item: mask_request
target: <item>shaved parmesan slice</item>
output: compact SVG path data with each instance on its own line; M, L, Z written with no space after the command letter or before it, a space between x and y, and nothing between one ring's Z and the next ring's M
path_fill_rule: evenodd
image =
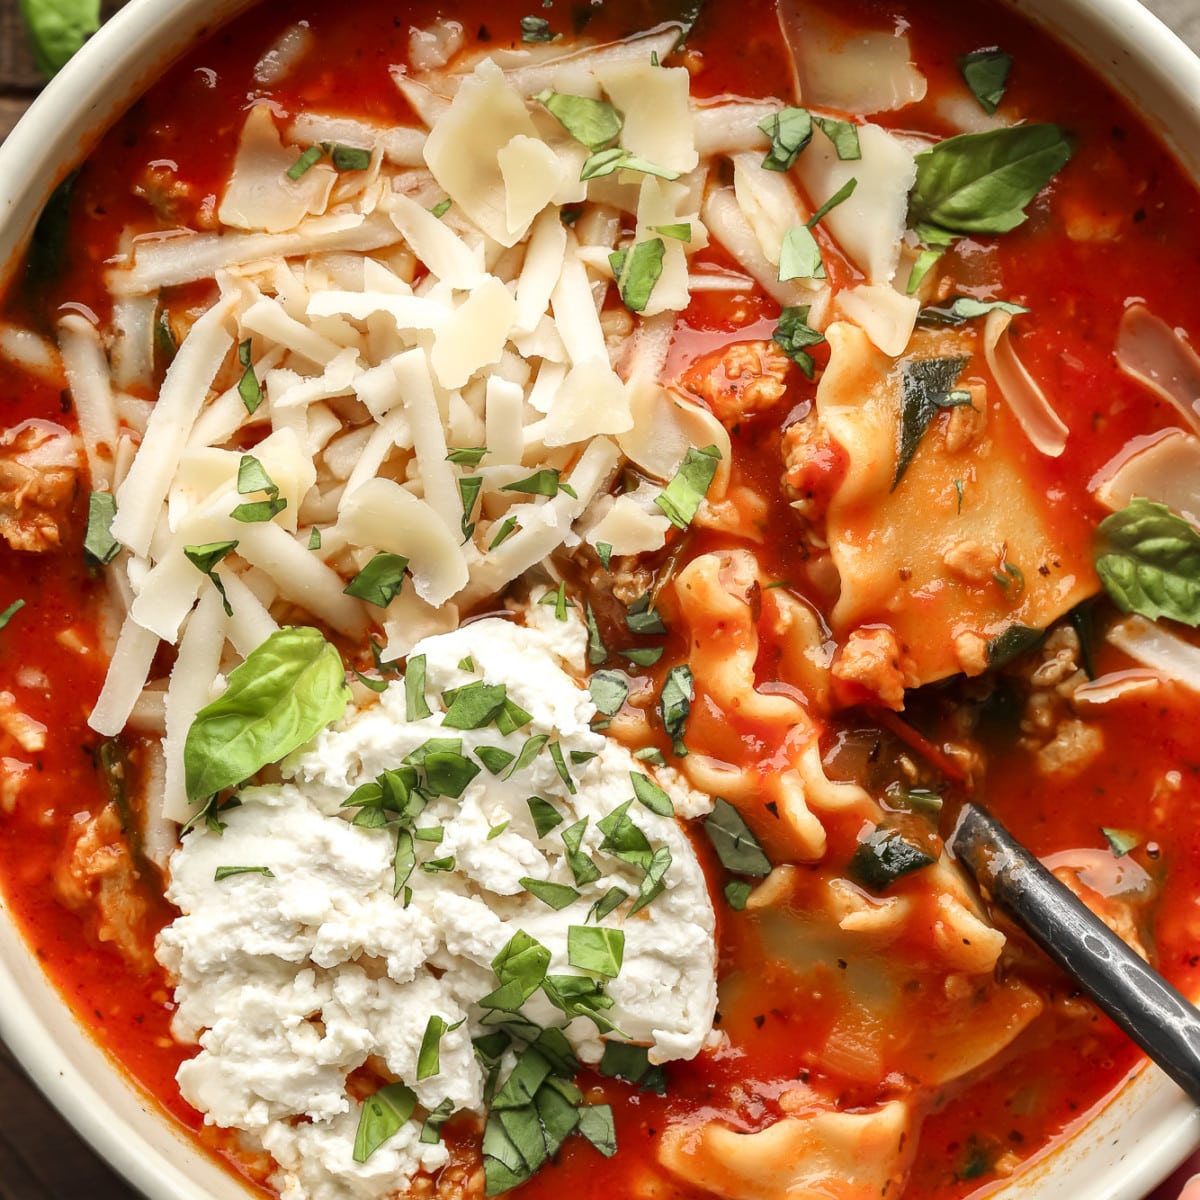
M155 634L141 627L131 616L127 616L121 628L102 689L88 719L89 726L103 736L110 737L118 735L125 725L148 676L159 642Z
M436 607L426 604L413 591L405 590L400 593L388 608L383 624L386 642L380 656L382 662L391 662L410 653L414 646L424 638L453 631L460 625L460 614L457 605L447 603Z
M59 340L63 367L78 421L93 490L105 490L113 484L113 457L118 441L118 428L108 367L98 331L79 314L67 313L59 323Z
M572 363L588 362L607 357L607 347L585 268L578 255L577 243L573 234L568 233L564 260L560 277L551 297L551 304L558 328Z
M432 274L454 288L466 290L475 287L485 276L482 254L468 246L447 224L428 209L406 196L398 194L391 199L390 208L392 219L417 257Z
M665 168L682 173L692 170L698 161L689 106L690 74L684 67L666 68L654 65L647 58L598 64L595 72L605 92L624 117L620 144L636 155Z
M854 179L856 183L852 194L829 212L821 223L851 260L866 274L869 283L885 284L895 277L907 220L908 194L916 178L915 155L896 137L877 125L858 126L861 160L840 161L830 139L818 132L797 161L797 171L813 205L821 205Z
M599 434L621 434L631 429L633 422L626 387L605 360L574 365L559 388L548 413L544 441L547 446L561 446L583 441Z
M1020 361L1011 345L1008 332L1013 315L998 309L987 315L984 332L984 344L986 359L1002 395L1032 444L1042 453L1050 457L1057 457L1064 452L1069 429L1057 414L1039 386Z
M652 494L644 497L634 494L627 494L617 497L605 506L599 520L592 524L587 534L587 541L593 545L608 543L613 554L622 555L644 553L662 549L672 522L657 508L652 505ZM653 495L657 495L657 489L652 489Z
M792 56L797 100L806 105L863 115L901 109L924 98L927 88L926 79L913 64L908 37L892 30L862 33L824 11L781 4L777 10L781 29Z
M315 317L340 313L360 321L379 313L385 313L394 320L397 327L404 330L431 330L437 328L446 318L449 310L439 301L422 296L402 295L389 292L346 292L331 291L315 294L309 304L309 315Z
M429 605L442 605L468 583L468 566L459 542L462 535L450 531L425 502L394 481L377 477L366 482L344 498L339 511L338 532L353 543L408 557L416 594Z
M566 177L565 167L553 150L539 138L517 135L499 150L497 159L505 189L505 210L508 233L514 242L524 238L532 222L555 197Z
M224 326L235 304L232 296L220 300L196 321L167 372L140 451L116 496L117 514L112 524L112 536L138 556L146 555L152 533L192 427L216 375L234 342Z
M874 345L891 357L899 357L904 351L912 334L921 305L918 298L902 295L889 285L864 284L839 291L835 297L835 306L842 316L856 324L865 331Z
M323 212L337 175L333 168L325 163L313 164L298 180L289 179L287 172L297 160L296 150L283 147L269 103L258 103L251 108L242 130L233 170L218 211L218 217L223 225L246 230L276 233L294 229L307 214Z
M353 385L356 378L361 372L358 363L358 351L352 347L339 352L326 366L322 374L312 377L302 377L288 386L275 387L272 375L266 377L266 386L273 408L277 410L290 407L307 406L316 401L353 394Z
M516 329L523 332L532 332L539 324L546 311L562 270L567 242L566 230L557 212L550 210L544 212L534 221L526 248L525 258L516 286L517 311L514 323Z
M240 315L239 323L243 332L257 333L270 341L306 358L320 367L327 367L344 348L289 315L278 301L265 297L253 304Z
M716 445L722 456L709 495L719 496L727 485L731 450L730 434L708 410L685 400L657 384L655 380L640 376L629 383L630 403L634 422L631 430L616 438L621 450L638 466L651 475L665 482L673 476L689 448Z
M246 572L245 576L233 570L219 570L233 615L227 619L227 637L239 655L245 657L264 642L280 626L271 616L266 606L246 581L246 577L253 577L257 572Z
M1138 615L1130 615L1117 622L1107 631L1106 639L1134 660L1156 671L1162 678L1176 682L1192 691L1200 692L1200 648L1171 632L1162 624L1149 621Z
M778 268L782 243L789 229L804 224L809 214L803 207L787 173L762 170L761 155L743 152L732 156L734 172L734 195L739 209L753 232L763 259L773 267Z
M1200 356L1182 335L1142 304L1132 304L1124 310L1118 332L1115 360L1121 370L1175 406L1196 430L1200 432Z
M521 97L506 83L501 70L488 60L482 61L473 75L464 80L450 107L433 128L426 142L425 158L430 170L452 200L487 234L502 245L511 246L519 239L509 231L505 184L499 163L499 152L517 136L536 138L536 129Z
M662 235L655 228L684 222L691 225L679 208L689 194L686 187L647 175L642 182L637 211L638 242L658 237L664 247L661 272L642 311L642 317L648 318L667 311L682 311L690 301L688 289L688 272L685 244L679 239Z
M487 381L485 409L486 413L485 443L491 456L498 462L520 463L523 455L523 440L521 434L524 418L525 395L522 387L492 375Z
M446 388L461 388L478 371L499 361L516 316L516 303L507 287L495 276L487 276L484 281L474 288L463 303L437 329L429 362L439 383Z
M652 62L656 55L659 62L666 59L680 39L682 28L676 24L667 24L646 35L563 54L552 52L540 61L527 66L508 69L505 74L510 85L521 95L534 95L548 87L569 94L598 98L597 73L606 67L625 62Z
M1137 496L1166 505L1200 528L1200 439L1177 429L1169 429L1135 440L1100 470L1091 485L1098 500L1113 512L1124 508Z

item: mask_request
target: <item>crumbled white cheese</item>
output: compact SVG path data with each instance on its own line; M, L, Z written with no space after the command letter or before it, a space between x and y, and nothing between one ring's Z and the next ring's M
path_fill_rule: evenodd
M159 957L176 982L176 1035L199 1041L202 1051L179 1070L181 1092L210 1122L255 1136L280 1164L276 1184L288 1198L383 1197L414 1175L445 1162L445 1149L418 1143L419 1121L410 1122L363 1165L352 1161L359 1106L346 1092L346 1077L371 1059L412 1088L425 1111L449 1099L455 1109L482 1110L484 1075L469 1040L483 1031L477 1001L497 985L490 963L519 929L552 951L551 974L578 974L567 962L568 926L584 924L590 907L612 886L636 895L642 871L600 850L599 820L633 796L630 772L646 772L626 748L590 728L595 705L573 676L582 674L586 635L576 612L560 622L552 605L532 605L525 625L493 616L422 642L431 717L408 722L404 685L393 684L370 706L353 712L283 764L283 782L244 789L241 806L221 811L222 835L200 827L187 834L172 859L168 897L182 912L160 937ZM714 918L701 869L680 826L635 803L629 813L654 847L669 846L672 858L664 892L631 919L628 900L602 923L625 931L624 965L607 987L612 1022L659 1061L695 1055L709 1032L715 1008ZM529 737L542 733L559 742L576 791L570 794L547 747L508 780L481 769L459 798L431 799L416 824L442 827L440 843L415 841L419 861L454 857L453 871L411 873L412 902L393 897L395 832L352 825L340 805L356 789L434 737L462 737L464 755L487 745L518 755ZM442 693L478 681L505 684L508 697L531 716L530 724L505 736L492 724L477 730L443 729ZM555 911L522 888L522 877L574 885L560 831L584 816L589 819L583 845L603 874L564 910ZM418 1081L416 1058L429 1019L466 1023L442 1037L439 1073ZM580 1016L565 1029L581 1060L597 1062L604 1044L593 1022ZM671 771L656 776L683 814L695 815L707 805ZM539 838L526 800L542 796L564 815L563 825ZM521 1010L536 1023L558 1026L563 1015L538 991ZM269 868L238 874L215 881L218 867ZM572 763L571 751L595 757Z

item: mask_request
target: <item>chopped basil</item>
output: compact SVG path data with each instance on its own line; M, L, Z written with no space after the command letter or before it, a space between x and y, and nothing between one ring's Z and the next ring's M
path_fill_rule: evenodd
M365 148L335 143L321 143L325 151L329 156L335 169L340 172L345 171L358 171L368 169L371 159L371 151Z
M761 165L766 169L781 172L789 170L794 164L800 152L807 146L813 135L813 121L808 110L797 107L785 107L778 112L760 122L758 128L770 138L771 146Z
M849 864L849 872L871 890L882 892L903 875L928 867L937 860L922 847L904 837L900 830L879 826L860 842Z
M631 771L630 775L636 797L643 806L660 816L674 817L674 809L670 797L657 783L641 772Z
M810 381L814 376L814 359L806 348L825 342L825 336L807 324L810 306L785 307L781 310L778 323L771 339L798 366Z
M528 737L521 750L504 777L508 779L518 772L529 767L550 739L548 734L539 734Z
M360 599L377 607L386 608L401 591L408 560L405 556L381 551L376 553L368 563L344 588L344 594Z
M319 161L322 156L323 152L320 146L311 146L304 150L286 172L287 177L294 181L298 180Z
M90 491L88 502L88 515L83 547L87 560L97 566L109 563L119 553L121 546L112 535L111 526L116 514L115 497L109 492Z
M494 550L508 538L514 531L517 527L517 518L509 515L499 527L488 546L488 550Z
M630 311L641 312L646 308L652 292L662 273L666 245L660 236L635 243L631 249L615 251L609 256L610 263L621 300Z
M819 246L809 226L799 225L786 230L781 247L778 271L778 281L783 282L798 278L811 279L825 279L826 273Z
M852 177L815 211L805 224L810 231L831 211L851 196L857 187L857 179Z
M894 807L929 816L935 819L940 815L944 805L943 797L937 792L924 788L911 788L899 783L892 783L886 790L887 802Z
M528 44L548 43L554 41L557 35L551 32L549 22L546 18L530 15L521 18L520 22L522 42Z
M612 553L612 545L606 542L597 542L594 547L601 564L605 570L609 570Z
M1090 681L1097 678L1094 648L1096 634L1093 603L1084 601L1073 608L1068 615L1079 640L1080 650L1080 663Z
M363 1102L353 1150L353 1160L358 1163L365 1163L375 1151L397 1132L411 1117L416 1106L416 1096L407 1086L398 1082L382 1088Z
M462 508L460 527L464 543L472 537L475 529L475 523L470 518L479 496L483 482L482 476L465 476L459 478L457 482Z
M995 113L1003 97L1013 61L1012 56L994 48L972 52L959 58L958 63L962 77L981 106L989 115Z
M287 507L287 499L277 498L276 499L243 503L238 505L231 511L230 516L235 519L244 523L259 523L270 521Z
M643 831L628 814L633 801L629 800L620 805L597 822L597 827L604 835L600 849L626 862L646 868L652 856L651 846Z
M1137 496L1123 509L1102 520L1098 528L1097 572L1109 597L1123 612L1133 612L1151 620L1166 617L1194 627L1200 624L1200 535L1187 521L1171 512L1165 505Z
M580 182L609 175L619 169L651 175L671 181L679 178L679 172L663 167L641 158L618 146L593 153L584 163L580 175Z
M410 722L419 720L430 716L432 712L428 705L425 694L426 678L426 661L425 654L410 656L407 661L404 679L404 684L406 699L406 720Z
M730 880L724 885L723 893L729 906L736 911L743 911L752 889L752 885L744 880Z
M632 663L639 666L646 667L652 666L658 662L664 652L665 647L641 647L620 650L618 653Z
M635 902L628 915L633 916L657 898L665 888L666 875L672 863L672 855L668 846L662 845L655 849L646 868Z
M418 1054L417 1067L417 1080L420 1081L438 1075L440 1071L440 1045L444 1034L461 1027L462 1020L452 1025L439 1015L431 1015L428 1021Z
M458 669L465 672L474 672L476 669L473 659L469 654L460 659L457 665Z
M443 699L448 705L442 722L443 728L471 730L481 728L493 722L502 710L507 698L507 690L504 684L489 684L477 681L444 693Z
M320 529L314 525L310 530L307 546L308 550L317 550L321 548L322 542L322 537Z
M444 460L459 465L465 465L473 468L478 466L482 459L488 452L487 447L465 447L450 449Z
M657 766L666 766L666 761L662 753L657 747L649 746L635 751L633 756L640 761L645 761Z
M37 68L48 79L54 76L100 27L100 0L21 0L20 8Z
M942 236L1005 233L1026 221L1026 207L1072 155L1073 146L1065 131L1055 124L1024 124L976 133L961 134L940 142L916 156L917 177L909 196L908 223L928 242L927 230Z
M266 522L286 508L287 502L279 497L279 489L273 482L259 460L251 455L243 455L240 460L237 481L237 490L240 496L262 491L268 496L266 500L240 504L234 508L230 514L232 518L247 523Z
M665 634L667 630L657 609L652 607L649 595L645 594L628 606L626 617L626 625L630 632L639 635Z
M551 758L558 774L569 794L576 795L577 789L564 758L561 745L558 741L550 742L549 750Z
M413 830L413 836L417 840L434 844L439 844L444 840L445 832L444 828L439 826L433 826L431 827L420 827Z
M589 680L588 690L593 703L600 714L610 718L620 710L629 693L628 677L622 672L617 670L601 670L594 673Z
M0 630L6 628L14 616L24 607L26 603L24 599L18 598L5 608L0 614Z
M479 774L480 768L459 752L434 752L426 755L422 764L425 772L427 786L432 795L458 798L474 778Z
M567 885L525 877L518 881L529 893L556 911L564 909L580 898L580 891Z
M812 121L832 142L839 160L848 161L859 160L862 156L857 126L851 122L824 117L814 116Z
M917 291L925 277L941 258L945 251L945 246L934 248L925 248L920 251L911 269L906 289L906 294L911 295Z
M561 490L573 498L578 497L570 486L560 480L560 472L553 468L543 468L527 478L502 486L499 490L553 497Z
M490 774L497 776L517 758L509 751L500 747L482 746L475 748L474 753Z
M231 540L194 546L184 546L183 552L188 561L209 578L221 597L226 616L232 616L232 607L228 600L223 583L215 571L215 566L237 547L239 543L235 540Z
M498 825L490 827L485 840L490 841L498 837L508 828L510 821L506 819Z
M971 402L968 393L954 393L953 387L969 359L955 356L906 360L902 365L901 418L898 429L897 461L892 486L894 492L914 456L918 446L934 416L941 409L958 405Z
M713 811L704 820L703 828L722 865L732 873L757 877L767 876L771 869L771 864L758 841L736 808L722 797L715 797Z
M665 1076L662 1066L650 1064L647 1047L607 1039L604 1044L604 1050L598 1069L602 1075L612 1078L620 1078L632 1083L640 1085L642 1089L664 1094L666 1089Z
M456 861L454 855L441 858L429 860L421 864L423 870L429 873L434 873L449 872L454 870L456 866Z
M586 920L600 922L619 906L630 895L623 888L613 886L602 897L593 904L588 913Z
M548 975L543 984L543 991L547 999L570 1019L580 1016L590 1018L600 1032L620 1031L608 1018L602 1015L604 1011L613 1007L614 1000L605 993L602 982L577 975Z
M435 1144L441 1140L441 1129L453 1113L454 1109L452 1100L448 1098L440 1103L437 1107L429 1112L422 1126L420 1140L421 1144Z
M532 996L542 984L551 959L550 951L525 932L518 930L499 952L491 964L500 986L478 1002L482 1007L514 1012Z
M690 243L692 236L692 227L689 221L670 224L651 226L653 231L667 237L686 243Z
M623 124L623 118L616 108L605 102L585 97L557 93L547 89L532 98L547 109L573 138L594 152L609 146L619 137Z
M552 804L541 797L531 796L526 801L538 838L543 837L563 822L564 818Z
M568 960L570 965L582 970L613 979L619 974L623 959L625 937L622 930L587 925L579 926L568 926Z
M579 765L587 762L597 757L597 753L593 751L586 751L572 750L570 753L570 760L573 765Z
M714 444L700 449L689 447L675 475L664 490L655 499L655 504L678 529L686 530L694 517L714 478L722 454Z
M588 636L587 641L587 660L589 665L596 666L605 661L608 656L608 651L603 641L594 611L589 600L585 607L585 619Z
M557 620L563 622L567 621L567 612L568 604L574 608L573 602L568 602L565 590L565 580L561 580L556 589L549 591L541 597L538 603L545 606L553 604L555 608L555 615Z
M254 371L252 359L252 339L246 339L239 344L237 352L239 363L243 366L244 370L238 384L239 395L248 413L253 414L261 404L264 398L261 386Z
M1100 828L1115 857L1123 857L1141 844L1141 840L1138 835L1130 831L1106 827Z
M244 874L257 874L274 879L274 872L267 866L218 866L214 873L214 882L220 882L231 877Z
M171 319L170 311L166 307L159 309L154 326L154 346L156 353L163 364L169 365L174 359L178 351L178 345Z
M496 727L502 734L506 736L529 724L532 719L531 715L517 705L510 699L506 699L505 703L495 720Z
M966 296L957 296L949 306L932 306L921 309L917 319L922 323L955 326L997 310L1016 315L1028 313L1028 308L1015 303L1001 300L993 301L982 301Z
M986 654L989 667L996 668L1003 666L1040 642L1045 635L1045 631L1014 623L987 643Z
M578 1132L588 1140L597 1151L607 1158L611 1158L616 1154L617 1148L615 1125L611 1105L585 1105L578 1110L579 1117Z
M431 214L436 218L440 218L446 214L452 206L452 200L448 197L433 206L430 210Z
M691 702L694 697L694 685L691 671L685 664L670 668L663 685L659 708L665 730L672 739L674 752L681 757L687 755L687 749L683 742L683 736Z
M592 860L581 848L588 821L586 817L562 831L561 836L565 846L567 862L577 885L583 886L600 878L601 872Z

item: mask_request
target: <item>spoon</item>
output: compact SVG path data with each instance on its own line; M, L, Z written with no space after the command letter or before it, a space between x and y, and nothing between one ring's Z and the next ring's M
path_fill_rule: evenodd
M990 899L1017 921L1028 934L1173 1081L1200 1103L1200 1012L1175 988L1127 946L1066 887L981 806L966 803L947 844L955 858L967 869Z

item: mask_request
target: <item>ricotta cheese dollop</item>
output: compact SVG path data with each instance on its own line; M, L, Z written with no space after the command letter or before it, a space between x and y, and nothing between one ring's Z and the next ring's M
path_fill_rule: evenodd
M354 1153L364 1090L348 1077L362 1069L411 1087L421 1111L483 1111L487 1072L471 1040L496 1028L478 1002L499 987L493 960L521 932L551 952L548 973L598 979L612 1002L599 1023L584 1015L568 1019L542 989L525 999L519 1014L542 1027L562 1027L580 1061L596 1063L608 1038L645 1045L652 1063L694 1056L711 1031L716 999L714 917L701 867L678 823L636 801L623 811L667 868L661 893L631 913L648 888L645 858L626 853L597 824L634 798L633 777L648 773L625 747L590 728L596 711L582 678L586 635L579 619L557 620L553 607L532 606L524 623L491 616L421 642L409 660L409 675L345 717L281 764L282 782L244 788L237 807L222 808L220 833L201 824L186 834L171 860L167 896L182 914L161 934L157 955L176 983L175 1035L202 1047L178 1072L182 1095L214 1125L243 1131L269 1151L280 1168L273 1180L285 1200L382 1197L400 1191L419 1170L434 1171L449 1159L441 1141L421 1141L422 1121L410 1119L360 1163ZM342 807L356 789L429 754L431 738L469 780L459 794L429 797L415 822L414 867L399 883L396 828L351 823L359 807ZM571 929L620 930L624 954L614 978L572 966ZM468 729L453 726L454 690L480 686L503 688L516 716ZM710 803L665 769L654 776L681 816L699 815ZM417 1068L432 1017L443 1021L436 1074ZM419 685L412 665L424 655L428 715L409 720ZM558 910L528 889L530 880L574 890L553 892ZM595 905L616 887L628 897L598 920Z

